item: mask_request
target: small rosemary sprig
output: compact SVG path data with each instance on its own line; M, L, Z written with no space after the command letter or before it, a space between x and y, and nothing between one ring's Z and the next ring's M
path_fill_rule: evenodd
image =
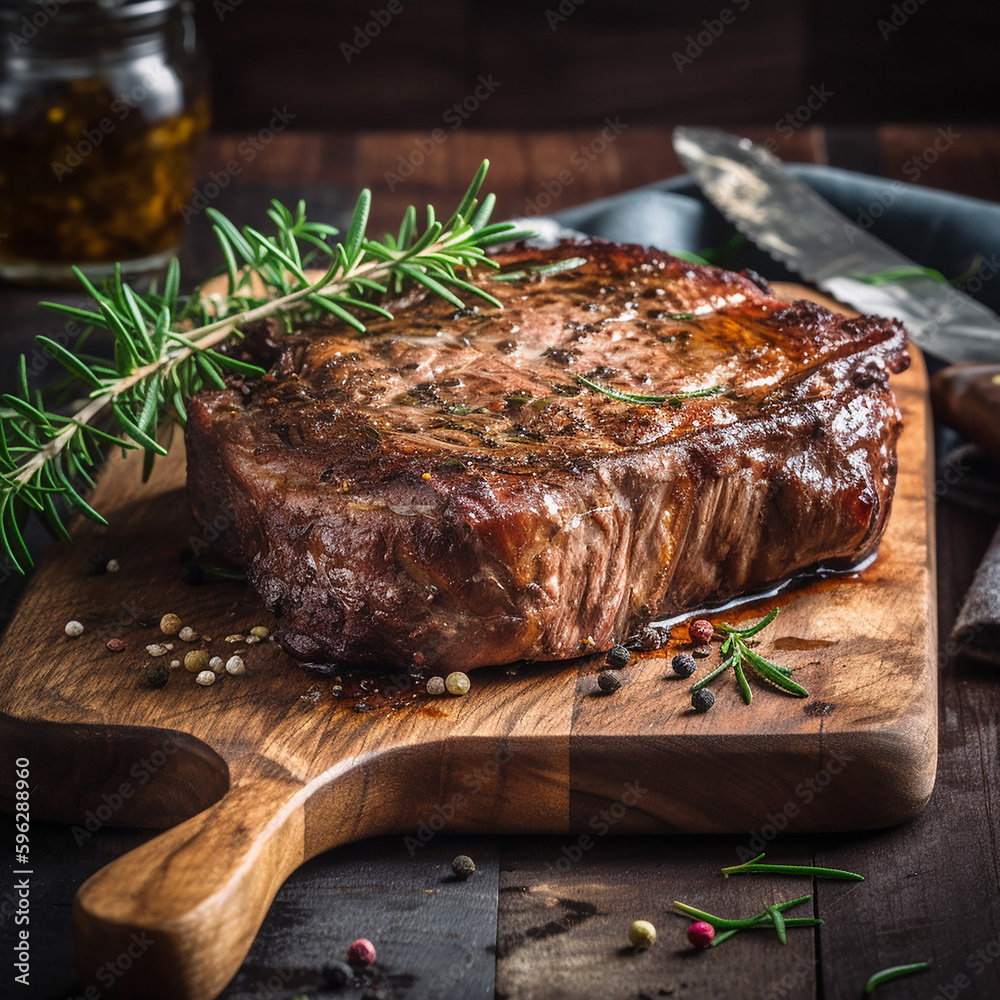
M294 212L274 200L268 213L276 233L269 237L248 226L239 229L217 211L207 209L225 261L229 289L224 296L181 295L179 266L172 260L162 289L140 294L123 281L120 269L99 289L77 269L76 274L96 305L88 310L57 303L41 303L87 326L109 332L113 341L113 360L71 351L48 338L38 337L38 343L90 394L85 404L69 416L49 407L40 391L29 388L25 360L21 357L15 391L3 394L0 415L0 547L22 573L32 562L21 532L25 511L34 512L57 537L68 537L63 521L66 510L75 510L103 524L103 519L82 497L109 445L145 450L147 478L154 458L167 452L156 436L160 421L172 411L183 423L186 399L206 387L225 387L225 374L261 375L263 370L218 349L239 337L244 326L277 313L290 321L331 314L363 334L365 327L358 313L392 318L377 298L400 290L405 281L419 284L460 308L464 306L456 291L477 295L499 308L500 301L459 274L479 265L497 267L484 253L488 247L526 236L510 223L488 224L495 203L492 194L478 200L489 162L484 161L453 215L442 224L428 205L424 229L419 231L414 207L407 208L397 235L378 241L366 237L371 195L366 189L357 200L348 232L339 244L328 242L337 229L307 219L302 201ZM96 426L94 421L110 412L113 433ZM320 276L307 275L306 268L320 269Z
M660 405L665 403L672 406L680 406L686 400L711 396L715 395L723 391L724 387L719 385L711 386L696 390L685 391L666 395L645 395L623 392L590 380L580 375L574 375L575 381L595 392L602 394L618 401L639 405Z
M930 962L922 962L886 968L872 975L866 983L865 990L865 995L871 995L878 986L902 976L918 973L930 968Z
M743 930L767 929L773 927L782 943L786 943L785 936L787 928L812 927L820 925L824 922L817 918L786 918L782 915L785 911L812 899L812 894L772 905L751 917L743 919L736 919L720 917L675 900L672 905L682 913L711 924L714 929L723 932L716 934L711 943L711 947L717 946Z
M755 858L740 865L722 868L721 873L726 877L737 874L745 874L762 873L775 874L806 875L818 878L865 881L862 875L841 870L812 866L806 866L775 864L764 864L760 863L766 854L762 853Z
M720 650L724 660L717 668L691 686L689 690L693 693L703 688L723 672L732 667L744 702L750 706L753 696L743 666L749 667L754 674L772 686L795 697L809 697L809 692L791 679L792 670L774 663L757 654L746 641L769 625L781 610L776 607L754 625L742 629L725 623L715 626L716 633L725 636Z
M587 258L579 257L573 257L545 264L530 265L524 270L511 271L489 276L491 280L501 282L512 282L524 279L528 277L545 277L577 268L588 263Z

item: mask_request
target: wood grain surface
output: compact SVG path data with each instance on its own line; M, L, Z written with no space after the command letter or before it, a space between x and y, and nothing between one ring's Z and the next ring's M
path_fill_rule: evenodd
M41 788L31 802L34 816L77 824L96 820L147 826L178 824L90 877L73 904L80 970L100 969L143 934L153 940L146 954L115 981L116 996L206 999L216 996L237 971L281 883L306 859L339 844L390 832L422 838L448 824L450 830L577 834L560 858L574 862L606 832L734 832L771 822L802 830L852 829L893 824L916 815L931 794L936 758L932 527L927 478L928 419L925 371L920 357L894 384L906 420L894 509L878 560L861 572L796 586L783 595L784 610L762 649L792 667L813 696L804 704L762 689L749 709L724 681L715 710L701 717L688 710L687 683L668 679L668 657L685 646L680 638L629 666L627 686L610 698L596 689L597 659L476 671L470 695L430 699L407 674L363 681L354 698L336 697L333 678L309 673L269 642L228 644L224 637L273 623L245 585L186 586L177 576L176 553L207 548L213 529L197 530L185 502L183 448L178 442L143 487L137 455L111 458L93 499L112 524L107 530L80 520L72 547L55 547L41 567L2 645L0 738L7 752L28 755ZM204 637L192 644L176 638L161 664L195 647L223 657L242 651L249 671L203 688L180 666L162 690L146 684L147 644L166 641L156 624L170 610ZM120 573L92 575L97 551L120 560ZM750 620L766 606L761 601L726 613L732 621ZM62 636L60 625L73 617L85 624L83 637ZM123 637L123 652L105 647L112 634ZM818 781L808 809L798 807Z

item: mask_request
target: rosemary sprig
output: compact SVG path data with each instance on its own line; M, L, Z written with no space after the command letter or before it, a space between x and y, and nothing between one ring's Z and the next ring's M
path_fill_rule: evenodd
M842 870L812 866L808 866L773 864L760 864L766 854L762 853L755 858L740 865L722 868L721 873L726 877L736 874L775 873L797 875L806 875L818 878L864 881L864 876Z
M774 663L757 654L746 641L758 633L773 621L780 609L776 607L754 625L742 629L725 623L715 626L716 633L726 636L721 647L722 663L707 675L692 685L690 689L692 693L706 686L719 675L732 667L744 702L750 706L753 696L743 667L748 667L756 676L783 692L798 697L808 697L810 692L791 679L792 670Z
M218 349L240 338L245 325L279 313L286 323L331 314L363 334L365 326L359 314L391 315L376 299L416 282L460 308L464 306L456 291L476 295L499 308L500 301L462 275L475 266L498 266L486 257L486 248L525 236L510 223L488 223L495 202L492 194L478 200L489 162L484 161L454 213L442 224L428 205L424 229L419 232L415 208L408 207L397 235L378 241L366 236L371 197L367 189L358 198L346 236L337 245L330 242L337 229L307 219L302 201L294 212L274 200L268 214L276 232L269 237L248 226L240 229L215 210L207 209L226 264L227 295L203 299L198 290L181 297L179 266L172 260L162 289L140 294L123 281L119 267L111 280L98 289L77 269L78 278L95 303L89 310L52 302L43 305L112 336L113 361L73 352L43 336L36 339L90 396L82 407L68 416L49 407L41 392L30 389L22 356L14 391L3 395L4 410L0 416L0 546L21 573L32 563L20 528L26 510L35 513L57 537L68 537L62 520L68 508L103 523L103 519L80 495L94 483L93 474L109 445L146 451L145 476L149 475L154 457L167 452L156 436L161 419L173 412L183 423L187 398L207 387L225 387L225 374L259 376L263 370ZM109 412L115 431L102 430L95 421ZM307 268L318 268L321 276L307 275Z
M892 967L881 970L870 977L865 987L865 995L871 995L877 987L899 977L923 971L931 967L929 962L920 962L911 964Z
M741 931L774 928L778 934L780 940L783 932L790 928L821 926L823 920L816 918L784 918L783 912L812 899L812 894L771 905L759 913L744 919L725 918L717 916L675 900L672 905L682 913L711 924L718 932L710 945L715 947ZM780 921L781 931L777 931Z
M620 391L590 380L580 375L574 375L575 381L595 392L602 394L618 401L639 405L660 405L665 403L672 406L680 406L686 400L711 396L715 395L723 391L724 387L719 385L710 386L705 388L664 395L642 395Z
M501 282L512 282L524 279L528 277L545 277L577 268L588 263L587 258L579 257L573 257L545 264L529 265L527 269L507 272L489 276L491 280Z

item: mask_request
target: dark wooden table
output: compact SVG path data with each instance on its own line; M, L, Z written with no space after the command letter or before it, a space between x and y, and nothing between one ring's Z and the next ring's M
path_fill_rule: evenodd
M760 830L729 837L599 837L585 853L572 851L577 838L458 836L445 830L417 849L395 836L344 847L306 863L282 889L243 967L224 995L227 999L358 996L363 988L334 991L321 972L358 935L373 939L380 954L373 995L411 1000L684 998L856 998L870 973L887 966L929 959L934 969L878 990L887 1000L1000 997L1000 680L995 671L956 659L946 636L995 523L943 499L937 510L941 701L940 757L936 791L923 815L899 828L855 834L774 837L767 845L773 858L866 872L866 883L722 880L717 875ZM577 150L590 148L602 127L565 133L454 132L428 150L426 134L280 134L249 159L239 150L243 135L214 138L205 149L201 188L222 170L229 180L211 202L243 222L259 217L268 197L308 197L314 213L339 221L360 187L373 188L375 228L392 225L408 202L449 206L485 155L493 161L488 187L498 195L498 214L522 213L542 191L559 189L551 209L567 207L681 172L665 130L627 128L582 170ZM31 917L34 946L30 989L12 985L13 971L0 972L0 996L82 997L72 957L70 906L75 889L88 875L150 835L144 831L104 829L89 837L55 825L35 824L32 836L36 861ZM804 128L788 136L765 129L743 130L757 139L774 139L786 160L820 162L910 180L906 165L933 145L936 128L886 127L876 130ZM756 912L763 899L812 892L825 924L815 932L795 931L784 948L770 935L743 935L708 954L693 954L684 941L685 921L668 913L670 901L680 897L714 912ZM957 128L959 138L919 176L919 183L1000 201L1000 130ZM55 321L34 308L37 292L1 289L0 348L6 363ZM638 916L654 920L661 935L655 949L635 956L622 950L627 923ZM190 275L213 264L202 217L195 218L185 252ZM0 920L5 956L12 951L14 898L6 878L0 890ZM447 880L449 861L460 852L473 856L479 871L465 884ZM20 584L10 579L0 585L0 611L8 616ZM12 844L11 820L2 818L3 844ZM421 163L399 184L402 164Z

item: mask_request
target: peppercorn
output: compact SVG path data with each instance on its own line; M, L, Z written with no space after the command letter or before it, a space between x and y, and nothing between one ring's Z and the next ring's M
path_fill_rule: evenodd
M217 679L217 675L212 671L207 669L199 672L195 679L197 684L204 686L209 686L215 683Z
M209 655L207 651L198 649L200 650L192 650L185 654L184 659L184 665L187 671L194 673L204 671L208 668L209 660Z
M427 693L433 696L437 696L443 694L446 690L444 677L434 676L427 680L426 685Z
M182 567L180 576L184 583L190 585L198 585L202 583L204 578L204 571L200 565L196 563L188 563Z
M689 634L691 641L700 644L698 645L709 643L714 635L714 626L708 620L702 619L696 619L691 622L688 627Z
M106 571L109 573L117 573L120 569L120 565L117 559L110 559L106 565Z
M225 669L229 674L238 676L245 672L245 665L243 660L239 655L234 655L227 660L225 664Z
M628 939L631 945L640 949L647 949L652 947L656 939L656 930L654 925L648 921L644 920L636 920L631 923L628 932Z
M445 680L445 687L449 693L456 696L460 696L465 694L470 690L471 684L469 677L465 673L456 671L449 674Z
M463 855L458 855L452 862L452 870L457 878L464 880L476 872L476 867L473 861L470 857Z
M333 961L322 968L321 972L326 985L335 991L341 990L354 983L354 973L348 964L338 961Z
M222 672L225 668L225 662L221 657L215 656L210 658L208 665L209 669L218 674Z
M112 651L121 651L125 649L125 644L123 640L119 638L111 638L106 644L107 648Z
M187 625L179 630L178 637L181 640L187 642L195 641L198 637L197 631Z
M66 635L72 637L76 637L80 635L84 632L84 626L78 621L72 620L67 622L64 629Z
M165 646L158 644L152 644L147 646L146 647L146 653L152 657L159 657L165 655L168 651Z
M606 660L609 665L614 668L622 668L628 665L631 659L631 655L628 649L622 645L613 645L606 655Z
M146 679L149 686L157 689L165 686L169 678L169 668L161 663L154 663L149 666L146 671Z
M354 941L350 946L347 953L347 960L353 966L367 966L373 964L376 958L376 952L374 946L370 940L362 938Z
M697 665L694 658L690 654L684 653L673 656L671 663L671 668L674 674L680 677L685 678L689 677L694 674L697 669Z
M711 944L715 936L715 928L710 924L704 921L698 921L691 924L687 930L687 936L690 943L694 946L700 948L706 948Z
M659 649L663 643L663 635L661 631L651 626L646 626L639 632L639 639L642 649L647 651Z
M597 678L598 686L603 693L610 694L618 690L625 682L624 676L617 670L606 669L599 672Z
M250 631L250 635L260 639L267 639L270 635L269 629L263 626L255 626Z
M697 658L705 658L711 655L712 649L710 645L696 646L692 651L692 655Z
M712 708L715 702L715 697L712 691L707 688L702 688L692 694L691 703L695 712L700 713L706 712Z
M182 621L176 614L168 613L163 616L160 621L160 630L165 635L174 635L178 633L182 626Z

